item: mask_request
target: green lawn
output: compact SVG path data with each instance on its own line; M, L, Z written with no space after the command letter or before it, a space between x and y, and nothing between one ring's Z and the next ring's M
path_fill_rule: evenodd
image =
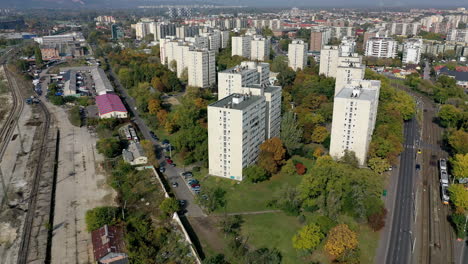
M275 209L267 206L269 202L273 199L277 192L286 185L297 186L300 182L303 176L297 175L287 176L279 174L272 176L269 180L254 184L246 181L240 182L219 177L213 176L207 176L208 172L207 169L203 169L198 173L194 173L194 176L200 181L202 186L214 187L217 186L223 188L226 192L227 207L217 210L217 213L225 212L235 212L258 211ZM313 162L311 160L299 157L293 157L294 160L303 162L306 167L310 168Z

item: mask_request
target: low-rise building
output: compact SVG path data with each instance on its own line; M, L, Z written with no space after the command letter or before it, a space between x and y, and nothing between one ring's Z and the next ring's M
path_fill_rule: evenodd
M93 250L94 258L97 264L125 264L129 263L128 258L126 251L126 247L124 237L124 230L122 226L111 226L105 225L98 229L91 232L91 238Z
M95 97L97 106L98 107L99 117L102 118L127 118L128 116L128 112L125 107L118 95L114 94L103 94Z
M122 150L122 154L124 161L125 161L132 165L142 165L147 164L148 160L147 156L146 156L144 151L143 148L140 143L131 141L127 149Z

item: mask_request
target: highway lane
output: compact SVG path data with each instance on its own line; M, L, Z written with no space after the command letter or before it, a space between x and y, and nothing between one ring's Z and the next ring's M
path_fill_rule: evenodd
M397 195L394 209L393 221L393 225L391 229L390 242L386 262L387 264L402 263L409 263L414 241L414 237L412 229L412 219L414 198L413 197L413 187L415 171L415 155L416 157L415 143L418 136L418 128L416 120L414 118L404 123L404 138L405 136L404 150L401 155L399 173L399 178L396 195Z

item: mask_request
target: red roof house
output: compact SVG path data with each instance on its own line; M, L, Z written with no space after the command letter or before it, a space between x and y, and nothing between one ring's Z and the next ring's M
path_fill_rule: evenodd
M96 103L98 108L99 116L102 118L109 118L113 117L120 118L126 118L128 115L128 113L120 98L115 94L104 94L96 96Z
M128 255L124 252L126 251L125 247L123 227L119 226L113 226L104 225L104 226L91 232L92 239L93 251L95 260L100 264L124 264L128 263Z

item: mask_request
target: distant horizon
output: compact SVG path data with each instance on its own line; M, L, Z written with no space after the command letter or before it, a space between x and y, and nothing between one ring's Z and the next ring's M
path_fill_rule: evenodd
M140 6L175 5L209 5L211 4L221 6L244 6L247 8L272 8L289 9L293 7L302 8L364 8L368 9L391 8L418 8L422 9L431 8L451 9L461 7L468 8L467 1L452 0L446 1L424 0L415 0L410 3L399 0L395 1L383 0L377 1L361 0L353 1L352 3L341 0L330 0L325 3L321 1L291 0L285 6L285 1L279 0L259 0L255 1L243 0L236 0L230 1L227 5L225 1L218 0L204 1L176 1L154 0L136 0L132 1L124 0L20 0L0 0L0 8L32 9L40 8L59 9L74 8L91 9L108 8L115 9L136 8Z

